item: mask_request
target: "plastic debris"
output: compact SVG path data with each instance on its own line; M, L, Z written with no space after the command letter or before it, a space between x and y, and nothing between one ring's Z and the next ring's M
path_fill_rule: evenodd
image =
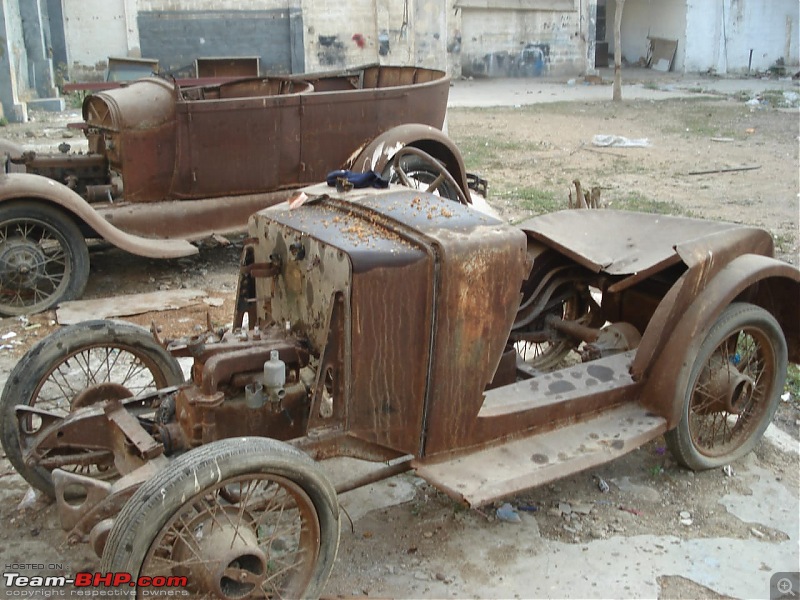
M540 509L537 506L533 505L519 505L517 508L518 510L526 512L536 512Z
M603 493L605 493L609 492L610 488L609 486L604 479L600 478L598 478L598 486L599 490Z
M0 339L5 340L9 340L17 336L16 332L11 331L7 333L0 336Z
M789 392L785 392L780 396L782 401L785 402L789 402L791 399L791 393Z
M496 515L499 520L511 523L520 523L521 519L519 515L515 509L508 503L504 503L504 504L496 510Z
M289 206L290 209L294 209L298 208L303 205L308 198L308 195L301 191L296 194L288 200Z
M622 136L599 134L593 137L592 142L593 146L606 147L649 147L650 143L647 138L631 139Z
M731 465L724 465L723 470L724 474L729 477L733 477L734 476L734 472Z

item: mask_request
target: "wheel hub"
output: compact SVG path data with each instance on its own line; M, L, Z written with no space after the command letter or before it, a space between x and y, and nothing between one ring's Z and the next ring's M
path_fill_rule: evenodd
M183 539L175 546L174 558L181 562L186 561L191 563L189 581L195 581L201 593L210 593L224 600L231 600L249 597L255 590L260 590L269 573L267 556L259 546L256 532L247 516L240 515L236 507L226 507L227 518L221 511L216 516L202 515L187 526L193 540Z
M41 248L36 244L30 241L19 239L12 239L5 242L0 249L0 271L3 275L3 280L7 286L19 289L34 287L38 281L45 273L44 267L47 257Z
M702 412L706 414L725 411L738 416L748 404L753 396L755 389L755 383L751 377L739 371L731 361L725 357L719 355L709 359L707 379L703 384L708 393L714 400Z

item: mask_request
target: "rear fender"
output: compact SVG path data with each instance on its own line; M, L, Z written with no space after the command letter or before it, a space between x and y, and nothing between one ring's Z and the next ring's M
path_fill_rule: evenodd
M466 169L461 155L454 142L441 131L433 127L420 124L405 124L388 130L357 150L346 162L343 168L359 172L374 171L381 173L401 148L408 146L415 147L429 154L441 162L459 185L468 200L472 201L466 175Z
M80 227L91 230L108 242L121 249L136 255L152 258L173 258L187 256L198 253L198 249L186 240L175 240L153 239L132 235L115 227L96 212L94 208L80 196L65 186L53 180L38 175L25 173L11 173L0 176L0 203L12 201L32 202L36 201L58 206L73 218Z
M763 255L747 254L736 258L721 269L694 297L693 301L678 315L671 311L671 318L657 320L658 312L646 331L631 369L634 380L646 379L641 395L642 403L658 414L668 419L670 429L679 422L684 398L693 362L706 335L724 309L733 301L744 301L760 306L772 314L780 324L787 342L789 361L800 362L800 315L797 310L796 300L800 295L800 271L790 265ZM677 302L687 290L695 289L694 272L698 265L685 273L664 298L659 309ZM653 340L665 340L658 352Z

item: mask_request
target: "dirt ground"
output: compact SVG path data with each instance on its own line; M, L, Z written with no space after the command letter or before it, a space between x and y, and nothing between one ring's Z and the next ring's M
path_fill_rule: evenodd
M660 439L615 462L508 499L521 515L521 523L499 522L494 506L468 512L422 481L407 474L342 498L354 514L372 493L393 499L352 521L344 517L339 556L325 594L332 596L408 597L657 597L661 598L744 597L768 595L769 574L798 565L798 456L765 443L728 472L718 470L695 474L676 466ZM573 180L579 179L584 188L599 187L606 207L725 220L762 227L772 232L779 257L798 265L798 111L768 97L756 107L746 104L747 96L700 95L655 101L553 103L514 107L450 109L448 132L462 150L468 169L490 179L489 202L514 224L535 214L565 208ZM87 298L186 287L205 289L225 304L136 316L129 320L142 324L159 323L165 336L189 335L205 324L208 311L215 326L230 322L241 240L234 237L231 246L208 245L195 257L165 261L136 258L112 248L94 248ZM3 460L0 467L0 562L52 564L44 572L91 570L99 565L86 546L68 547L53 506L40 501L19 509L28 487ZM17 335L0 343L0 383L27 348L56 327L52 312L28 319L0 319L0 336L12 332ZM36 123L0 128L0 135L21 143L59 144L64 124L42 114ZM775 423L795 440L800 439L800 374L793 367L788 401L782 402ZM602 147L592 144L595 135L623 136L631 140L647 139L646 147ZM768 508L769 518L750 516L748 503ZM740 560L748 572L717 563ZM611 488L605 494L598 489L601 480ZM691 173L744 168L730 172Z

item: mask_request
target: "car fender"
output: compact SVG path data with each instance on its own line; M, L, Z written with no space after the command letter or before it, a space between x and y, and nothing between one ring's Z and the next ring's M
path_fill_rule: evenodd
M198 253L198 249L186 240L168 240L147 238L130 234L114 226L96 212L94 208L76 193L60 183L39 175L24 173L10 173L0 176L0 203L12 201L38 201L56 205L69 214L81 225L93 231L105 240L121 249L136 255L152 258L173 258L187 256Z
M669 428L674 427L679 422L684 398L693 362L705 337L723 310L733 301L739 300L758 305L771 313L780 324L786 338L790 361L800 362L800 316L797 311L796 300L800 295L800 271L791 265L770 257L756 254L746 254L732 260L715 274L706 284L702 285L704 265L698 264L688 270L664 297L659 308L682 305L681 299L697 291L686 308L680 312L664 310L665 318L659 318L658 310L645 333L630 372L635 380L645 379L641 395L641 402L654 412L667 418ZM658 340L666 340L658 345Z
M458 149L451 139L438 129L427 125L417 124L406 124L392 128L381 134L354 152L342 168L359 172L374 171L381 173L397 152L404 147L411 146L426 152L443 163L445 167L459 185L467 198L471 200L463 159Z

